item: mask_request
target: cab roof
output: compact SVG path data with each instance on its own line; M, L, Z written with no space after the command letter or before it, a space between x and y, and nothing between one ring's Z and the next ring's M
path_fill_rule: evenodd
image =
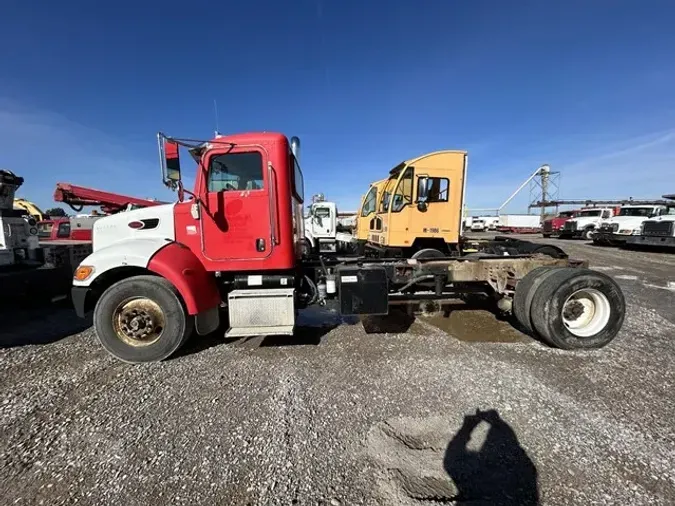
M288 141L287 137L283 134L278 132L247 132L243 133L239 133L227 135L219 134L208 142L216 144L221 143L243 144L247 144L265 142L271 142Z
M464 150L440 150L433 152L427 153L414 158L409 159L402 162L390 170L390 175L397 173L405 167L415 164L424 159L443 155L448 154L461 154L466 155L468 152Z

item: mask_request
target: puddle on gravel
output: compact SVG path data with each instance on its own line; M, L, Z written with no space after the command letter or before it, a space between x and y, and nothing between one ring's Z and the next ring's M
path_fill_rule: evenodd
M456 309L428 316L419 316L426 322L446 332L459 340L469 342L485 342L508 343L524 342L528 341L528 337L516 329L508 321L501 321L492 313L486 310L476 309Z

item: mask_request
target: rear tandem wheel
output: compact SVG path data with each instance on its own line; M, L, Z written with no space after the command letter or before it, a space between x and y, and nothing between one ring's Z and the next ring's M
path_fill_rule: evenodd
M544 266L533 269L524 278L520 280L516 286L513 302L513 313L516 319L527 331L530 335L534 333L534 327L530 317L533 298L536 291L541 283L560 267L552 266Z
M530 317L535 331L547 342L553 346L566 350L579 349L594 349L603 347L615 338L622 326L625 316L625 299L618 284L610 277L602 273L583 268L562 268L553 270L534 290L530 312Z

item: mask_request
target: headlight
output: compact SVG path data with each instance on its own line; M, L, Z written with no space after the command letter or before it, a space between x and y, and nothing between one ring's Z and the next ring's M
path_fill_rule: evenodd
M29 231L31 235L37 235L38 231L37 228L33 227L31 227Z
M642 233L642 226L639 227L634 229L633 228L632 235L641 235Z

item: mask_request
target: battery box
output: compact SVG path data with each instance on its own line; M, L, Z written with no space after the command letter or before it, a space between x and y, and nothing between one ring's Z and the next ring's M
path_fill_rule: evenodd
M388 313L388 276L383 266L340 266L337 271L337 284L341 315L384 315Z

